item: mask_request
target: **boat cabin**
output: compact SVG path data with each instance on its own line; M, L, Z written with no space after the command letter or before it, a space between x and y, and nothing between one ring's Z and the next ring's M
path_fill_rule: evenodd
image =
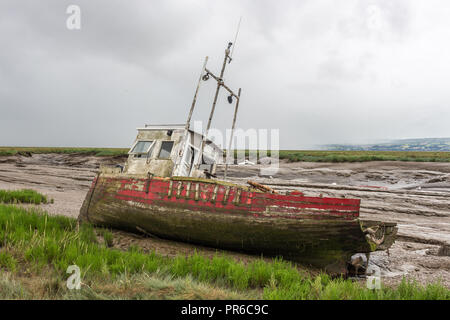
M201 178L208 178L215 177L216 167L219 160L223 160L224 152L209 139L205 139L208 135L216 104L219 91L222 87L228 91L229 95L227 99L230 104L235 101L234 114L228 150L231 150L231 145L241 92L241 88L236 95L222 80L227 61L231 63L230 48L233 44L229 42L227 47L221 72L219 78L206 68L208 57L206 57L202 69L186 123L179 125L146 125L142 128L138 128L138 134L136 139L128 153L128 158L124 167L120 166L113 167L101 166L100 173L138 175L152 175L160 177L171 177L175 176ZM206 81L211 77L218 83L206 130L204 135L189 129L191 119L195 106L200 85L202 81ZM228 164L225 164L224 179L226 179Z
M215 175L216 165L223 153L222 149L220 148L210 140L206 139L201 161L199 157L203 136L200 134L191 130L186 130L184 125L146 125L142 128L138 128L138 133L136 138L128 153L128 158L122 173L141 175L149 173L161 177L181 176L188 177L210 177Z

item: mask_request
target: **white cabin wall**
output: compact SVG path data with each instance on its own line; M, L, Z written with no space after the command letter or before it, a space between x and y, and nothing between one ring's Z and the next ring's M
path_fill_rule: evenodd
M188 148L193 147L195 156L193 164L197 163L202 142L202 135L189 130L189 134L186 145L184 142L185 129L174 129L171 136L167 135L168 129L153 129L143 128L138 130L138 134L135 143L139 140L157 141L148 157L144 156L140 158L134 156L134 154L130 154L123 172L131 174L144 174L151 173L157 176L163 177L176 176L189 176L193 174L190 171L191 165L187 163L183 165L182 160ZM204 155L212 159L217 160L224 152L214 144L208 142L204 149ZM169 159L158 159L158 155L161 148L162 141L174 141L174 145Z
M164 177L171 176L174 165L178 157L184 130L173 130L171 137L167 133L168 130L160 130L138 129L138 134L135 142L139 140L145 140L156 141L151 153L146 157L136 158L133 153L129 155L125 169L125 173L136 174L145 174L149 172L157 176ZM169 159L158 159L162 141L173 141L174 145Z

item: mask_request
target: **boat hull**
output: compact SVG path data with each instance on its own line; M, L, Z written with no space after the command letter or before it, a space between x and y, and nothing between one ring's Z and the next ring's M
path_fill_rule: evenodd
M218 248L268 256L278 256L306 265L322 268L331 273L346 273L347 264L354 253L368 253L378 248L366 238L361 221L357 218L359 214L359 200L351 199L313 198L300 195L275 195L256 191L245 187L198 179L160 179L151 177L143 178L101 174L94 180L81 209L79 219L97 225L137 232L143 232L158 237ZM383 235L390 234L382 243L386 246L392 244L396 228L392 225L383 225ZM376 222L370 222L371 226L380 225Z

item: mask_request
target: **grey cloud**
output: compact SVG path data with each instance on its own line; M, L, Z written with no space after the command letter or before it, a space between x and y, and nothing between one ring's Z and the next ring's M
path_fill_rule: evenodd
M450 136L449 107L450 95L445 85L450 79L450 64L447 58L446 29L434 27L448 24L446 16L437 14L433 21L427 21L417 1L270 1L182 1L52 0L32 1L3 0L0 8L0 145L128 146L134 138L135 128L145 123L179 123L185 121L203 59L207 54L210 58L208 67L218 73L226 43L233 39L239 16L243 18L233 62L227 66L225 78L231 88L243 87L243 93L237 125L243 128L280 128L281 148L301 148L321 144L394 138ZM215 84L210 81L202 84L195 119L207 120ZM230 126L232 112L222 92L213 125L221 130ZM82 11L82 30L69 31L65 25L68 16L65 11L69 4L78 4ZM370 5L377 8L382 28L369 27ZM431 13L448 4L436 1L426 2ZM443 54L432 51L437 45ZM411 30L422 30L419 35Z

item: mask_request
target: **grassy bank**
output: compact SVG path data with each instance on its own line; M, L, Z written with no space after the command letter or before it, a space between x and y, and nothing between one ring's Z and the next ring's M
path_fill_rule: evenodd
M450 152L422 152L400 151L308 151L286 150L281 150L279 154L280 159L286 159L291 162L297 162L301 161L312 162L356 162L379 161L401 161L424 162L450 162Z
M335 151L279 150L279 159L285 159L291 162L298 162L302 161L307 162L356 162L379 161L401 161L424 162L450 162L450 152L422 152L400 151ZM99 156L126 156L129 149L123 148L78 148L28 147L0 147L0 156L9 156L18 154L25 155L52 153L61 154L81 154ZM264 157L271 152L261 151L260 157ZM249 152L248 150L244 152L248 158ZM237 155L237 151L235 151L235 156Z
M290 162L327 162L331 163L348 162L388 161L400 161L423 162L450 162L450 152L422 152L400 151L333 151L299 150L280 150L278 155L280 159L284 159ZM261 151L259 152L253 152L258 154L258 158L261 158L272 155L270 151ZM246 157L250 156L248 149L245 153ZM238 151L235 151L235 156L237 156Z
M34 154L47 154L51 153L60 154L81 154L99 156L123 156L127 155L128 148L78 148L56 147L0 147L0 156L9 156L18 154L27 156Z
M49 216L45 213L12 206L0 205L0 267L2 271L0 282L0 293L13 298L27 297L58 298L187 298L197 299L201 298L286 299L450 299L450 291L438 284L431 284L425 287L412 282L404 282L396 288L383 288L379 290L370 290L358 283L340 279L331 279L326 275L311 277L300 271L291 263L276 259L269 263L261 259L247 263L236 261L224 255L217 255L211 259L198 254L192 256L171 258L154 253L144 253L137 247L131 247L127 252L110 248L111 234L103 230L97 230L89 225L83 225L78 229L75 219L59 216ZM65 289L66 268L75 263L82 271L83 290L76 292Z
M35 204L48 203L47 197L33 190L29 189L22 189L20 190L0 190L0 203L24 203Z

